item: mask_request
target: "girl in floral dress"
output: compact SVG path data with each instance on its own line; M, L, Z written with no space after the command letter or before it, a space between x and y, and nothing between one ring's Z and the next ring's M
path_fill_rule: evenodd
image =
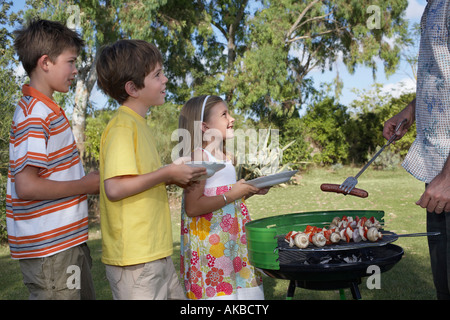
M234 120L229 113L227 106L221 98L216 96L200 96L189 100L181 111L179 123L180 132L187 134L183 136L181 145L184 155L190 155L195 160L224 163L225 167L211 177L185 189L183 197L181 221L181 275L184 280L185 293L188 299L264 299L261 275L249 263L245 230L245 224L251 219L243 199L256 194L265 194L269 189L259 189L247 184L244 180L236 181L236 172L230 157L225 151L225 140L234 138L233 127Z

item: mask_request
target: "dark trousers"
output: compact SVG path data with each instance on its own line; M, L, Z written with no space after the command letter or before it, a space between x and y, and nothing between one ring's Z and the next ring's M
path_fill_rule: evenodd
M440 235L428 237L428 242L431 265L434 284L436 289L437 299L443 299L450 300L450 212L443 213L439 214L427 212L427 232L440 232Z

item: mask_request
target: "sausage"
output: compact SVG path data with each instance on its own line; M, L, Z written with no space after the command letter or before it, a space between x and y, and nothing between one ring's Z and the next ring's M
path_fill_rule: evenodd
M344 192L343 190L338 187L341 185L335 184L322 184L320 187L322 191L327 192L331 192L342 193L345 195L349 194L355 196L359 197L364 198L368 197L368 192L362 189L355 188L349 193Z

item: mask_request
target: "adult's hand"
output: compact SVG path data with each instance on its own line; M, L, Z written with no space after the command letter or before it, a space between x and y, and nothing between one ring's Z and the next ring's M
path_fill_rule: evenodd
M415 121L415 99L409 103L403 110L385 122L383 130L383 135L388 141L395 133L397 136L396 141L402 138ZM407 119L406 123L401 126L397 132L395 130L397 126L402 120Z
M445 212L450 212L450 182L448 174L444 170L432 180L429 184L419 200L415 203L425 209L429 212L434 212L438 214Z

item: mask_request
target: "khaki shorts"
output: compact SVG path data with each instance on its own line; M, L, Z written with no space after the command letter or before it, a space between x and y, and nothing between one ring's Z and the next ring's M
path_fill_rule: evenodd
M143 264L127 266L120 266L106 265L106 275L111 287L114 300L185 300L184 293L174 267L171 257L165 258Z
M19 260L20 267L23 275L24 284L26 285L30 293L29 300L91 300L95 299L95 292L91 274L92 260L90 255L90 251L86 243L81 244L48 257L41 258L23 259Z

